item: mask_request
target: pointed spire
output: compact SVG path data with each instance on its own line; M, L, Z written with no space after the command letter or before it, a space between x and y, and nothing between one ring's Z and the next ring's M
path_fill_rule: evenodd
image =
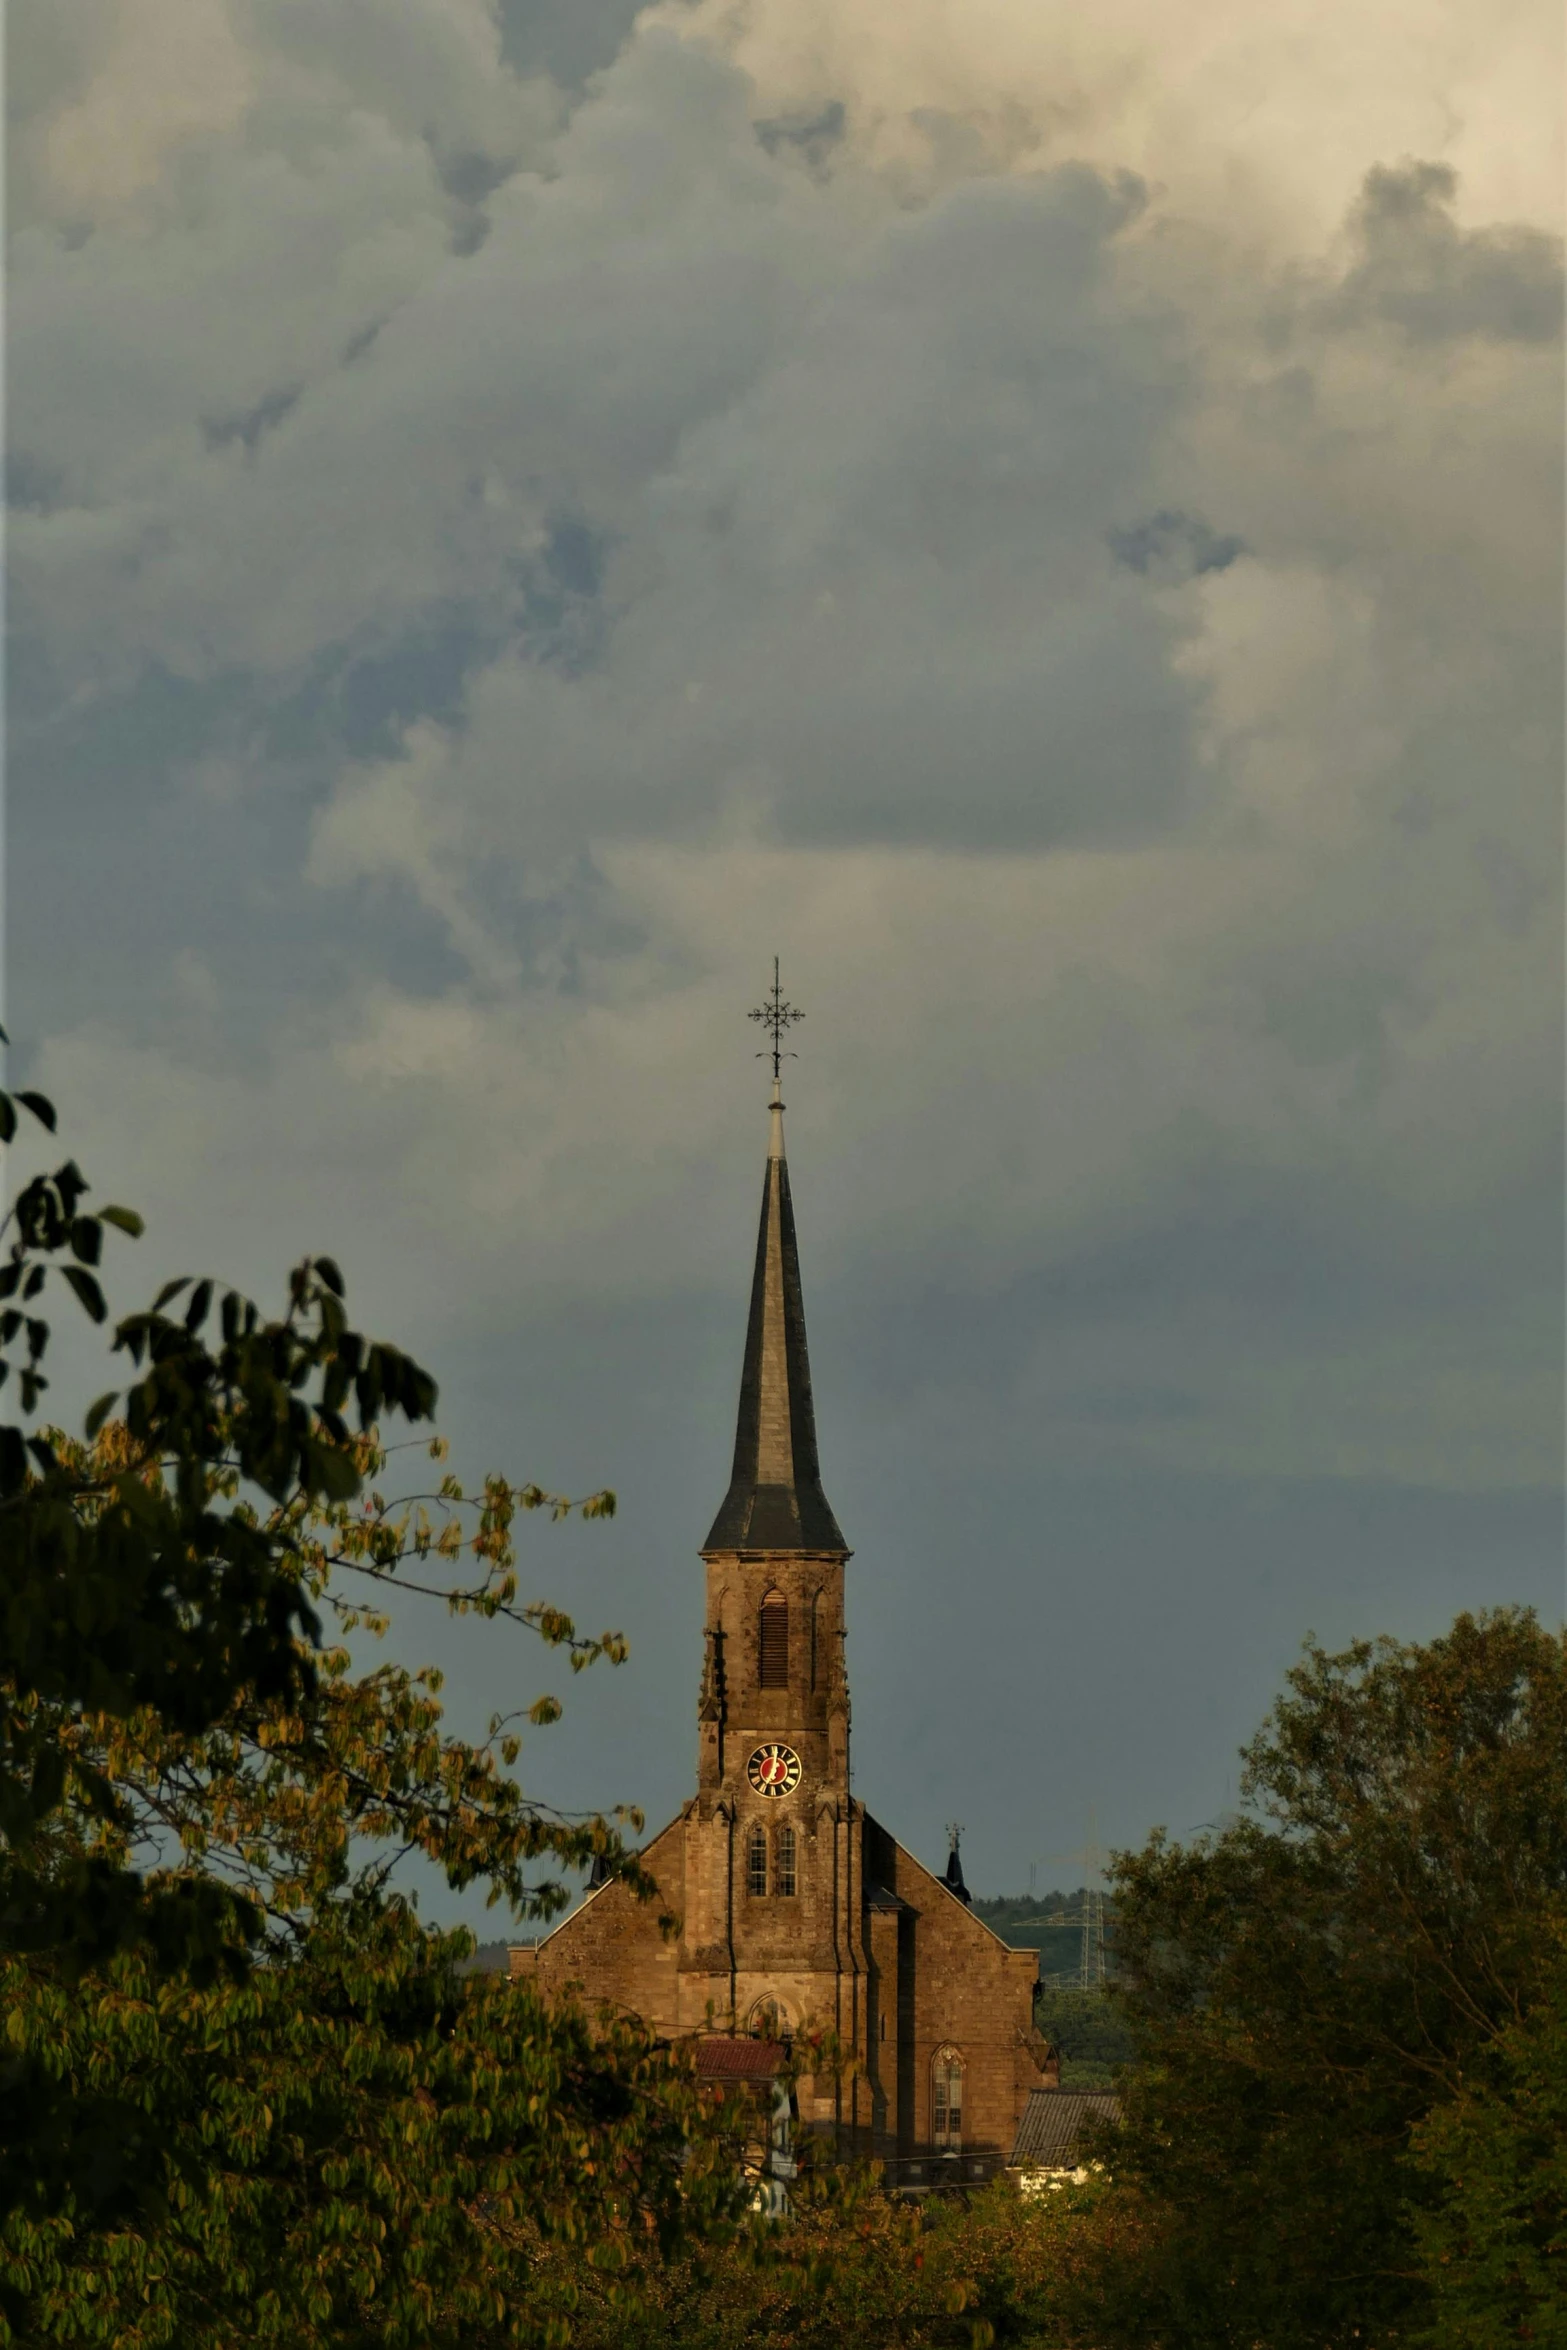
M948 1890L966 1906L971 1906L971 1896L964 1879L960 1855L962 1823L948 1823L949 1854L943 1880Z
M776 1074L770 1110L770 1138L743 1370L731 1484L703 1548L705 1554L729 1549L847 1553L847 1547L821 1485L795 1228L783 1136L783 1104Z

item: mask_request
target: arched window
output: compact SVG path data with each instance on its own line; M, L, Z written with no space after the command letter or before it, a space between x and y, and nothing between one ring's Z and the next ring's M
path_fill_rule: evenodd
M747 1841L746 1860L747 1891L752 1895L765 1896L768 1890L768 1856L766 1831L759 1823L750 1829Z
M759 1664L759 1685L763 1688L784 1688L788 1686L788 1603L783 1594L774 1590L763 1598L760 1613Z
M770 1996L765 1996L755 2002L748 2015L746 2029L749 2035L754 2038L787 2042L792 2038L793 2027L786 2004Z
M961 2056L955 2048L947 2046L937 2050L932 2067L932 2139L938 2149L958 2149L962 2143L963 2064Z
M792 1827L786 1824L780 1826L776 1833L774 1883L774 1891L781 1896L793 1896L796 1891L796 1836Z

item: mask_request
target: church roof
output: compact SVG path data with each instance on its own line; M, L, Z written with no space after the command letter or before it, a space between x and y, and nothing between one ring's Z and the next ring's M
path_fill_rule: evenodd
M782 1105L775 1082L770 1147L765 1180L744 1359L731 1483L702 1551L747 1550L847 1553L847 1546L821 1485L793 1208L783 1142Z

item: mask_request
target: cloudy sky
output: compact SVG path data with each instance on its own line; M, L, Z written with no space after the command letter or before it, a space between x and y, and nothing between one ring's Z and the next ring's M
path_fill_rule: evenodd
M778 955L806 1019L786 1091L827 1488L848 1534L857 1788L928 1859L955 1815L981 1889L1070 1880L1091 1806L1109 1842L1211 1819L1234 1795L1234 1755L1306 1632L1429 1634L1460 1606L1519 1599L1562 1611L1559 23L1550 0L966 0L86 0L17 0L10 32L8 997L17 1069L51 1089L88 1173L150 1220L119 1297L199 1266L267 1295L308 1246L340 1255L360 1317L431 1362L458 1460L622 1496L615 1525L529 1532L525 1579L633 1644L525 1754L529 1782L556 1801L675 1809L692 1782L703 1532L725 1484L766 1119L749 1008ZM439 1619L403 1636L446 1662L459 1719L530 1699L550 1676L522 1639L460 1638Z

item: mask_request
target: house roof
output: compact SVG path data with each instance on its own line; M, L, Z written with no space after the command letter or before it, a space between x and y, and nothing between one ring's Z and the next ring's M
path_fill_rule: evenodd
M786 2053L780 2043L753 2038L710 2037L699 2041L696 2054L696 2068L699 2079L771 2081L783 2069Z
M1046 2088L1031 2089L1010 2158L1011 2167L1069 2167L1073 2161L1081 2128L1090 2117L1115 2123L1120 2115L1120 2100L1110 2092Z
M755 1263L730 1486L703 1547L704 1554L738 1550L849 1554L821 1482L794 1218L783 1139L782 1106L775 1083L771 1134Z

